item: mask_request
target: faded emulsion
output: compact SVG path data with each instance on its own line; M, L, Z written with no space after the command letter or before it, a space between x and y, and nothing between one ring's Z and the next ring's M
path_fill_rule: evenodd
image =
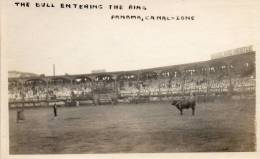
M213 54L210 60L184 64L135 70L125 70L114 72L106 72L106 70L96 70L91 73L55 75L55 64L53 68L54 76L13 71L9 73L8 83L10 136L10 154L80 154L113 153L163 153L186 152L256 152L255 113L255 95L256 91L255 52L252 45Z

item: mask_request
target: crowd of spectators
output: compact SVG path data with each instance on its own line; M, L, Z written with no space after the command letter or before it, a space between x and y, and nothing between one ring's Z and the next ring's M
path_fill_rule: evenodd
M43 84L35 83L33 84L26 84L22 86L21 85L9 84L9 99L13 101L16 100L36 100L57 99L63 99L70 98L72 95L77 97L87 95L92 92L91 85L88 83L81 83L77 84L73 83L74 84L68 83L50 83L47 87L47 84Z
M204 76L192 76L192 77L183 79L181 78L176 78L172 79L170 78L156 79L141 81L123 81L118 88L117 92L122 96L154 95L167 94L178 94L182 92L190 92L205 93L209 91L212 92L227 92L231 87L234 92L254 91L256 86L255 82L255 78L251 76L245 77L237 77L229 78L225 77L221 78L217 77L207 78ZM93 89L92 83L70 83L51 83L47 85L46 83L29 83L22 85L16 82L9 82L9 100L44 100L54 98L69 98L72 96L77 96L75 97L83 96L83 97L92 93ZM96 88L109 88L113 89L115 85L112 81L112 83L102 83L96 84Z
M252 77L246 77L242 78L233 78L231 81L234 86L234 91L240 92L255 91L256 83L255 79Z

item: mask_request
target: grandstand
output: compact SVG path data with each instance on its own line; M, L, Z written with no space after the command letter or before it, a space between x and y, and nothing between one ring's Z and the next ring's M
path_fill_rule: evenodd
M207 99L218 96L241 97L254 97L256 84L255 79L255 53L250 45L247 49L234 49L229 56L220 56L215 54L211 60L185 64L161 67L128 71L110 72L93 72L88 74L49 76L44 75L28 77L9 77L8 81L9 97L9 106L14 107L20 105L31 106L46 105L50 105L55 102L65 105L91 104L96 105L108 103L115 104L119 102L126 103L147 102L169 100L175 97L188 95L193 92L199 99ZM239 53L235 53L235 50L239 50ZM243 52L240 50L246 50Z

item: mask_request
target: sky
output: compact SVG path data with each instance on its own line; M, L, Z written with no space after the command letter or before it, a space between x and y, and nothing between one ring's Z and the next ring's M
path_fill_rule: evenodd
M256 19L256 7L257 1L253 0L244 1L240 0L232 0L228 1L220 0L198 0L194 1L188 0L164 0L160 1L152 0L113 1L99 0L86 1L82 0L72 0L67 3L90 4L101 4L106 8L99 10L61 9L57 7L53 8L37 8L33 7L27 8L15 7L12 1L7 1L6 6L4 22L4 57L6 60L8 70L13 70L48 75L52 75L52 65L55 64L56 68L56 74L62 75L66 73L71 74L82 74L89 73L93 70L105 69L107 71L123 71L180 64L200 61L209 60L211 54L227 50L250 45L255 45ZM121 20L110 20L111 14L120 15L139 15L144 16L149 15L160 16L195 16L195 21L149 21ZM125 7L130 4L136 4L147 7L147 10L108 10L106 7L109 4L121 4ZM66 2L57 0L55 3L56 7L60 2ZM37 2L52 2L50 1L38 0ZM31 0L31 4L37 1Z

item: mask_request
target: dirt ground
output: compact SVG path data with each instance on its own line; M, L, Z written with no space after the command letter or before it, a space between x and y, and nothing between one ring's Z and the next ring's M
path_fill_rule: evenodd
M184 110L184 115L181 116L176 108L167 103L150 103L134 105L116 105L68 107L58 107L58 118L53 118L53 110L51 107L39 108L26 108L25 113L25 121L21 123L16 122L17 109L10 109L9 117L10 127L10 154L62 154L105 153L133 153L188 152L206 152L255 151L255 103L251 101L236 101L238 102L220 103L201 103L197 104L195 117L191 115L191 110Z

